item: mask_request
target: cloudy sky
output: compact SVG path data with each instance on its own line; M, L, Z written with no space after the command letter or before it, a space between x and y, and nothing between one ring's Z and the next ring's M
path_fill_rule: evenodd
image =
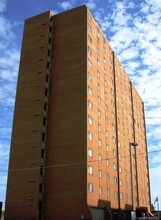
M0 119L0 201L5 201L7 174L10 142L16 87L19 61L23 28L23 23L25 19L48 10L58 13L83 4L87 4L104 32L112 47L118 56L142 98L145 104L147 132L150 172L151 186L152 204L158 195L160 202L160 210L161 208L161 0L68 0L60 1L52 0L0 0Z

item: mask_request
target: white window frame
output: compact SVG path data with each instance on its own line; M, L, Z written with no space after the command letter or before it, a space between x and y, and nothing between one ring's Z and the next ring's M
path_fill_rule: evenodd
M88 183L88 192L93 192L94 191L93 184L92 183Z
M88 156L92 158L93 156L93 150L90 148L88 148Z
M93 167L90 165L88 165L88 174L93 175Z
M93 141L93 134L92 133L88 131L88 140Z

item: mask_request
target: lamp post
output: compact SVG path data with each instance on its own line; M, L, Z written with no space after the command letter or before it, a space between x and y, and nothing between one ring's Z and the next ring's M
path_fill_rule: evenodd
M134 201L133 186L133 176L132 173L133 175L132 162L132 150L131 149L133 145L134 147L138 146L138 143L134 142L133 143L129 142L129 146L130 156L130 165L131 179L131 188L132 202L132 210L134 210Z

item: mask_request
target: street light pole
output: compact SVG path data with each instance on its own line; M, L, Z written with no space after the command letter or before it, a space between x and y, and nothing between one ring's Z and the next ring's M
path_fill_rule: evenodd
M132 142L129 142L129 146L130 156L130 166L131 180L131 188L132 202L132 210L134 210L134 200L133 185L133 176L132 161L132 146L136 147L137 146L139 145L135 142L131 143Z

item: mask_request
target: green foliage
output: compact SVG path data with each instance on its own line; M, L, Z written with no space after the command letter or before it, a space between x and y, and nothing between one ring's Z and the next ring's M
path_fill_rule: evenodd
M155 211L155 208L153 204L151 204L151 212Z

